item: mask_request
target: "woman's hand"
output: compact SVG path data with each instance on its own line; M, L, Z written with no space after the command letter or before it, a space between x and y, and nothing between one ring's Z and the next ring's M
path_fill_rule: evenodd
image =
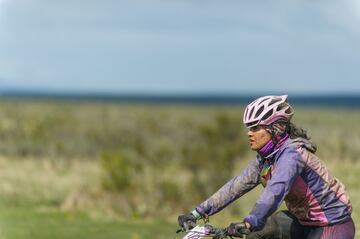
M179 226L183 228L187 227L191 227L192 225L190 224L196 224L197 219L196 218L192 213L187 213L189 214L186 214L178 216L178 220ZM188 229L192 229L190 228L185 228Z
M243 235L248 235L250 232L250 224L246 222L238 222L236 223L231 223L229 227L227 228L227 232L229 236L239 237L243 237Z

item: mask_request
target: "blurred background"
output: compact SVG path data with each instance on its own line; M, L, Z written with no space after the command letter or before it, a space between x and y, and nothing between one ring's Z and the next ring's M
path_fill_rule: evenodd
M345 184L353 204L353 216L356 224L360 226L358 181L356 176L360 168L360 82L358 78L360 71L360 2L356 0L332 1L218 1L160 0L108 1L0 0L0 239L45 238L172 238L177 230L177 216L190 210L208 197L233 176L238 174L255 155L247 146L246 131L242 124L242 114L247 103L260 96L271 94L287 94L295 109L294 122L307 130L318 147L318 154L333 174ZM259 187L210 219L217 226L224 226L247 215L261 191Z

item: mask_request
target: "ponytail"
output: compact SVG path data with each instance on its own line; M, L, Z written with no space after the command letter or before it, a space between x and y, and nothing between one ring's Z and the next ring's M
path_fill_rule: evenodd
M293 123L292 122L288 122L287 127L287 133L288 133L290 138L292 139L297 138L303 138L309 140L310 140L310 138L307 134L307 131L305 129L298 127Z

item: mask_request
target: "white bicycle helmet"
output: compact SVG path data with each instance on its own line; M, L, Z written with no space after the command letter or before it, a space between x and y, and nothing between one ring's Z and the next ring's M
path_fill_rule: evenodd
M289 121L293 115L294 111L292 107L288 104L287 100L288 96L286 95L279 96L267 96L261 97L255 100L248 105L245 110L243 118L243 122L247 128L253 127L259 125L269 125L280 119L283 119Z

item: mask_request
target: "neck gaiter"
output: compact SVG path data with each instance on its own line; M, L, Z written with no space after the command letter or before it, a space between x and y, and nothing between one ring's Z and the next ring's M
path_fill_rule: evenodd
M283 145L286 140L289 136L287 133L283 134L275 137L277 142L278 143L274 144L274 140L269 140L269 142L264 145L258 152L263 158L266 158L268 156Z

